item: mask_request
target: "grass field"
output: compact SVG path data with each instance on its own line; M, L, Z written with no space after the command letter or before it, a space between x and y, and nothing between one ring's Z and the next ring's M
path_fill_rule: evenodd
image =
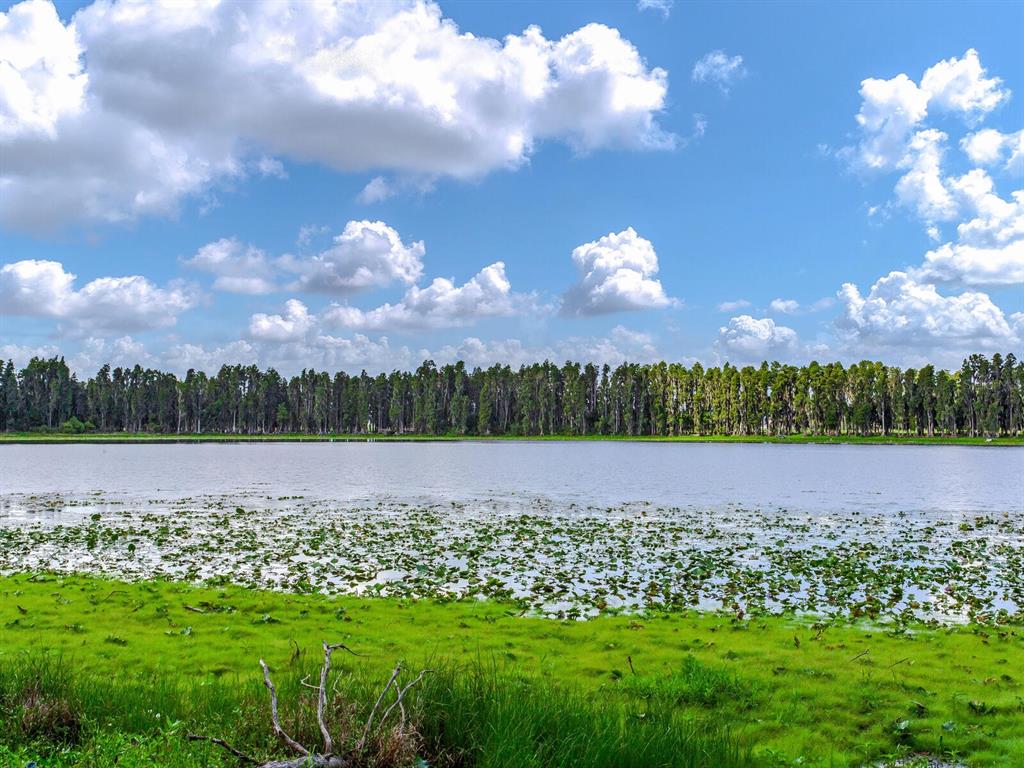
M257 661L261 656L299 691L298 676L318 666L320 641L344 642L362 655L336 659L339 673L363 686L364 699L400 658L412 669L428 666L441 670L418 694L422 726L435 753L461 748L469 756L460 765L573 765L564 754L535 754L552 723L562 723L559 739L579 756L592 747L616 757L609 765L690 765L693 755L705 755L704 765L863 766L894 755L921 753L959 757L969 766L1022 766L1024 756L1024 626L915 628L898 632L864 624L820 625L806 619L776 617L743 621L708 613L602 617L580 623L525 617L499 603L372 600L151 582L121 583L92 578L15 575L0 578L0 691L11 714L0 726L0 764L20 765L45 755L43 766L102 765L146 765L186 766L214 764L211 747L184 742L184 729L222 729L260 755L272 747ZM23 706L29 666L64 670L47 684L88 705L81 745L56 761L51 743L32 740L15 713ZM455 714L477 724L460 726L468 733L508 735L487 746L441 744ZM137 712L147 698L167 702L160 718ZM475 710L484 699L494 704L486 714ZM183 722L168 730L167 719Z
M1024 436L995 438L903 435L869 436L791 435L787 436L697 435L667 436L561 435L532 436L408 435L328 434L271 434L257 435L205 433L201 434L103 433L68 434L57 432L0 432L0 444L47 443L118 443L279 442L441 442L464 441L600 441L678 443L748 443L815 444L1024 446Z

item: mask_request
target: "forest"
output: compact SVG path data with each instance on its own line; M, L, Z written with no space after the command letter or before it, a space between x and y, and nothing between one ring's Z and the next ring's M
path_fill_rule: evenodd
M224 365L215 376L190 369L184 378L154 369L103 366L92 378L81 382L61 357L33 359L19 371L10 360L0 366L0 431L270 434L341 434L531 436L833 435L1010 436L1024 434L1024 365L1012 354L970 355L958 370L947 371L931 365L903 370L877 362L788 365L775 362L755 366L688 367L676 363L597 365L568 362L468 369L463 362L439 366L428 359L418 369L374 376L306 370L292 378L252 365Z

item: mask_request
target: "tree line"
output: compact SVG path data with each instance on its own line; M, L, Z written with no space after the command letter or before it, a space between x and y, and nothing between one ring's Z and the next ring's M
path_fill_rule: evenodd
M18 371L11 360L0 365L0 431L31 431L265 434L306 433L461 435L574 435L661 436L688 435L911 435L1004 436L1024 434L1024 366L1012 354L970 355L958 370L948 371L929 365L904 370L869 360L845 367L841 363L790 365L773 362L754 366L688 367L675 363L603 365L547 362L512 368L506 365L470 369L462 362L440 366L428 360L415 370L373 376L305 370L292 378L252 365L224 365L215 376L191 369L183 378L151 368L103 366L93 377L81 382L61 357L35 358Z

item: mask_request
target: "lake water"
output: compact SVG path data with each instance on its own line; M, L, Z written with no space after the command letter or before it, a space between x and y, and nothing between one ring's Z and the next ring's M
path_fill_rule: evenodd
M375 498L466 500L509 497L545 498L555 503L597 506L641 501L663 506L724 508L731 505L810 512L869 510L1021 511L1024 507L1024 449L968 447L585 442L501 442L457 443L274 443L125 445L0 445L0 494L81 493L93 491L124 499L175 498L268 489L272 494L347 501Z
M690 607L746 613L796 611L839 617L865 615L894 620L988 621L1020 613L1024 604L1024 449L973 447L498 441L494 442L90 445L0 445L0 571L87 572L117 577L228 581L276 589L401 596L484 597L518 601L526 608L559 616L582 616L611 608L674 610Z

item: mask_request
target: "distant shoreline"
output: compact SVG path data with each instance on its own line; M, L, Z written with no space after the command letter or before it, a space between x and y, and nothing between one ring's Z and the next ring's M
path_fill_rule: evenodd
M255 434L251 435L214 433L202 434L101 433L85 434L36 433L0 433L0 444L72 444L235 443L319 443L342 442L364 443L377 442L416 443L442 442L598 442L677 443L736 443L858 445L928 445L1010 447L1024 447L1024 436L991 438L974 437L880 436L828 436L812 435L770 436L694 435L672 436L553 435L545 436L406 435L326 434Z

